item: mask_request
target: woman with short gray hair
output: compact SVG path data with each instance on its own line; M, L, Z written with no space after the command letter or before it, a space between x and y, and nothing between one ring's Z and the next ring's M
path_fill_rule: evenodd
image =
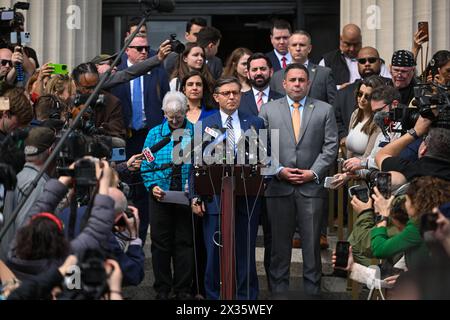
M191 143L194 130L193 124L186 119L187 108L187 98L181 92L168 92L164 98L162 110L167 121L149 131L144 147L144 154L149 154L142 163L141 173L145 186L150 193L150 204L151 246L153 270L155 279L154 287L157 293L156 299L163 300L169 299L172 289L175 299L191 299L191 287L194 269L194 258L191 215L191 210L189 205L176 204L164 202L166 192L171 191L185 192L191 165L189 164L174 165L173 150L179 147L183 150ZM160 146L159 150L150 150L156 143ZM171 267L173 263L173 273Z

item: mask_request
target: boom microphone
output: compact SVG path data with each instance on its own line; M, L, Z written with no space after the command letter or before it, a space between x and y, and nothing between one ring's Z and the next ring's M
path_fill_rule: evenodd
M173 0L138 0L139 3L147 6L154 10L156 10L159 12L173 12L175 8L175 1Z

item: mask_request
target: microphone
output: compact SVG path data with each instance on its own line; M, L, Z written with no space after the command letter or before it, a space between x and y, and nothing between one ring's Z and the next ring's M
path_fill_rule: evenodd
M167 137L166 137L151 147L150 150L152 153L156 153L157 152L167 145L171 141L171 137L169 136Z
M156 10L159 12L170 12L174 11L175 7L175 1L173 0L139 0L139 3L147 6L154 10Z

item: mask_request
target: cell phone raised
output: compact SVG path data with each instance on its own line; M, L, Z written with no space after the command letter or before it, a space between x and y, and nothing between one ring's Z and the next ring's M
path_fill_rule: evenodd
M348 265L349 251L350 247L350 243L347 241L338 241L336 245L336 258L335 267L346 268Z
M359 185L354 185L356 186L353 186L348 189L349 196L351 199L354 195L355 196L361 201L367 203L369 200L369 190L367 187Z
M429 31L428 22L426 21L420 21L422 22L418 22L418 30L421 31L422 34L421 37L426 36L425 40L424 38L425 43L427 41L429 41Z
M376 176L376 186L381 194L382 194L384 198L389 199L391 196L392 185L391 178L391 173L385 172L378 172Z
M53 71L52 74L55 74L68 75L69 71L68 72L68 68L66 64L49 64L50 67L53 67Z

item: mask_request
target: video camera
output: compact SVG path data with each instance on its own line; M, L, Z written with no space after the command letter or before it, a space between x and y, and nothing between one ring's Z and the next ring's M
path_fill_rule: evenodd
M4 46L10 44L10 42L17 43L17 41L10 41L10 39L6 38L5 39L6 35L10 35L17 32L22 32L21 28L24 24L24 18L22 14L17 14L17 9L25 10L29 10L30 4L25 2L18 2L14 4L13 8L0 8L0 45ZM29 33L23 33L22 39L23 37L26 43L26 38L29 38ZM16 37L17 40L17 34Z
M406 133L406 131L414 127L420 116L430 120L433 122L432 126L450 129L450 88L433 83L434 84L430 84L420 84L414 88L415 99L413 102L413 108L403 105L401 105L389 111L384 123L396 122L401 124L401 130L391 130L394 132Z

